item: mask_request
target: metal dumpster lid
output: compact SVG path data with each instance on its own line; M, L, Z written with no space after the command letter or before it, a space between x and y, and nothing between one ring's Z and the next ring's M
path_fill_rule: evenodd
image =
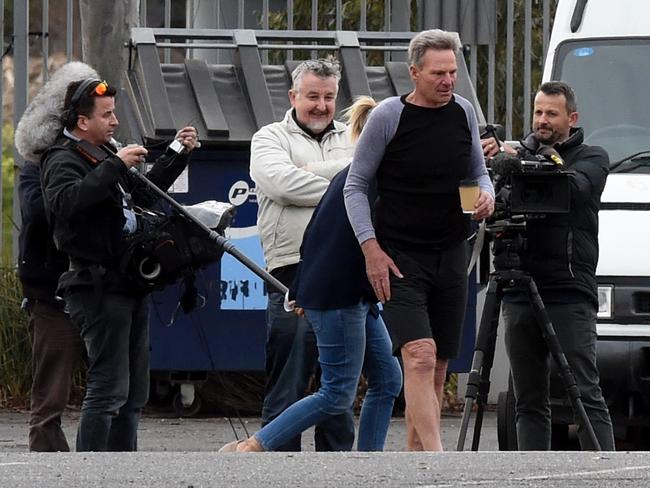
M150 144L170 139L179 128L189 124L198 128L204 146L248 145L253 134L262 126L282 119L290 105L287 94L291 84L291 72L300 61L286 61L283 65L263 64L259 53L269 49L311 48L314 41L320 50L334 51L342 67L342 77L336 106L340 112L359 95L369 95L378 100L407 93L412 89L407 63L403 61L388 61L382 66L366 66L363 51L405 52L409 41L417 33L329 31L275 31L196 29L160 29L138 28L132 30L130 67L126 74L124 89L127 101L120 111L127 116L122 118L130 134ZM160 64L160 49L176 47L195 48L200 41L201 49L223 49L234 53L232 64L209 64L201 59L186 59L182 63ZM473 88L463 56L459 53L456 92L471 101L477 112L479 123L486 123Z

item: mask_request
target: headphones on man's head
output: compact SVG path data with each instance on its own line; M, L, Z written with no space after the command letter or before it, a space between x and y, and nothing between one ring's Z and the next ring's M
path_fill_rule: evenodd
M93 84L103 85L103 92L98 94L100 95L104 93L109 86L103 81L96 78L87 78L79 85L71 97L67 107L62 113L60 117L62 123L65 128L75 124L79 115L77 112L77 108L81 99L88 91Z

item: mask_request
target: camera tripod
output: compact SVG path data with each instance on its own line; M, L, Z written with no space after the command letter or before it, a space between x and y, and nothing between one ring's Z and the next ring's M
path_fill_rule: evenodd
M523 248L524 238L516 232L505 239L497 237L494 242L494 261L495 271L490 275L470 372L467 385L463 415L457 445L457 451L463 451L473 403L476 400L477 408L472 445L472 450L478 450L484 410L486 405L490 386L490 373L493 365L501 302L506 289L526 292L540 331L548 349L559 369L561 380L579 424L586 432L594 450L600 450L600 446L581 399L575 378L564 354L534 280L529 274L521 269L519 252ZM522 229L525 223L515 227ZM502 225L497 231L505 229Z

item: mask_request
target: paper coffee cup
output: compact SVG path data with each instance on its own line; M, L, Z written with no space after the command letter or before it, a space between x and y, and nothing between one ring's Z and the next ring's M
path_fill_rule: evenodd
M462 180L459 185L459 192L461 205L463 213L472 214L475 209L475 204L479 198L480 190L477 180Z

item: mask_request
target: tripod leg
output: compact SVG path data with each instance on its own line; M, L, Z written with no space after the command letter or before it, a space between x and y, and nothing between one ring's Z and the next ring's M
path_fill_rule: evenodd
M490 379L491 372L494 362L494 356L496 347L496 343L501 301L503 296L502 287L498 285L494 305L490 305L495 308L491 315L491 321L489 325L488 333L484 340L487 341L484 351L483 365L481 369L481 376L478 391L476 398L477 409L474 427L474 431L472 443L472 451L478 451L482 426L484 412L488 401L488 396L491 384ZM501 280L498 284L501 285Z
M463 451L473 403L479 397L484 405L479 404L479 413L477 413L477 423L475 427L473 444L472 449L477 450L481 427L479 417L482 421L482 412L489 388L489 377L493 362L499 316L499 312L502 295L502 286L498 277L494 275L489 279L484 306L478 331L471 369L469 374L465 397L465 404L463 412L457 445L457 451Z
M531 305L538 324L546 344L559 369L562 382L572 406L573 410L581 425L587 433L592 445L593 450L599 451L601 448L582 402L575 378L560 344L546 309L537 289L536 285L532 277L528 277L528 292Z

